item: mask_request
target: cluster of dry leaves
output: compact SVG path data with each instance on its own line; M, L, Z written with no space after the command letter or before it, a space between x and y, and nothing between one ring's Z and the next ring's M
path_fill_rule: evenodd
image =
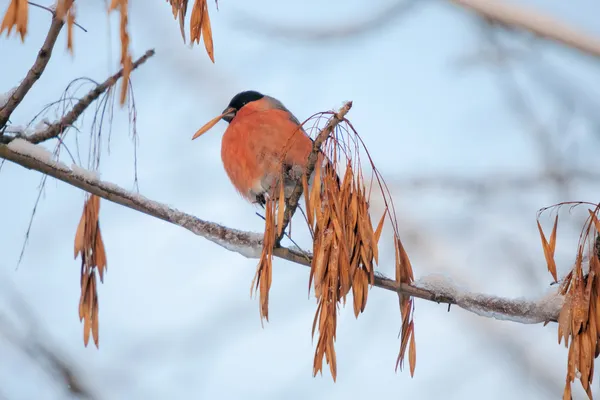
M97 290L97 281L96 274L98 274L101 282L103 282L104 273L107 267L107 260L99 224L99 218L100 198L95 195L89 195L85 203L82 215L76 232L74 244L74 258L81 254L81 295L79 305L79 317L84 323L84 343L87 347L90 331L97 348L99 345L98 297Z
M588 209L589 216L580 236L574 267L560 283L559 291L565 299L558 318L558 339L559 345L564 339L564 345L569 348L566 382L562 399L568 400L572 399L571 384L577 377L591 400L592 397L591 385L594 373L594 361L600 353L600 223L598 216L600 205L594 205L594 210ZM548 269L556 283L558 279L554 257L558 219L557 214L549 240L547 240L538 221L538 225ZM578 205L585 203L574 203Z
M313 179L310 187L306 173L302 179L306 220L313 238L313 251L309 283L314 289L317 305L312 331L313 337L317 328L319 335L314 356L313 375L322 372L324 358L335 381L337 372L335 346L337 315L340 305L345 306L347 295L352 291L354 313L356 317L366 309L369 288L374 284L375 265L380 257L378 247L386 217L391 221L396 252L396 277L399 282L413 283L412 267L398 235L397 223L388 205L392 203L381 177L372 164L379 186L387 207L374 230L369 211L369 202L374 180L367 185L364 179L358 155L362 142L348 121L344 119L343 125L335 128L323 145L321 161L316 164ZM273 248L276 244L276 238L281 236L285 210L284 189L280 183L278 193L272 194L266 205L266 219L263 248L253 286L259 293L260 315L268 320L268 297L271 284ZM407 347L409 351L409 361L412 376L416 361L416 350L412 314L414 306L412 298L400 296L400 305L402 320L401 347L397 365L401 366Z

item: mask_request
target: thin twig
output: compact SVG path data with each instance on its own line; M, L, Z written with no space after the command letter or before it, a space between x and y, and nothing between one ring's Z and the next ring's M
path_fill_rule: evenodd
M28 1L28 4L35 7L45 10L51 13L53 17L55 16L56 12L55 10L49 7L44 6L30 1ZM73 22L73 24L82 30L87 33L88 31L82 26L76 22Z
M0 144L0 158L6 159L24 167L38 171L105 199L182 227L219 245L249 258L259 258L262 250L262 234L237 230L204 220L127 191L114 184L74 173L70 168L51 160L44 160L31 156L31 152L15 150L6 145ZM374 286L394 292L438 303L455 304L468 311L504 319L511 318L515 321L532 322L557 321L560 307L547 307L544 302L537 302L518 299L508 299L474 293L464 293L435 290L397 282L379 274L375 276ZM310 257L298 251L283 247L276 247L272 253L277 257L306 266L310 266Z
M308 158L305 173L307 177L311 177L318 159L318 155L320 152L320 147L339 123L343 121L346 115L352 107L352 101L348 101L330 118L326 126L318 134L313 143L313 148ZM298 205L303 189L301 180L298 180L292 193L286 202L283 222L281 232L275 243L278 246L289 223Z
M42 131L32 134L26 138L28 141L35 144L57 137L73 124L90 105L94 101L110 88L115 85L118 80L123 74L123 68L120 71L110 77L90 91L59 121L49 126ZM148 50L146 53L132 64L132 70L134 70L155 54L155 50ZM1 137L0 141L6 144L13 140L13 137Z
M16 108L23 100L31 88L41 76L45 69L50 59L54 45L64 24L63 20L53 16L49 30L45 40L32 67L28 71L25 78L21 82L14 92L13 92L4 106L0 108L0 130L5 126L11 115Z

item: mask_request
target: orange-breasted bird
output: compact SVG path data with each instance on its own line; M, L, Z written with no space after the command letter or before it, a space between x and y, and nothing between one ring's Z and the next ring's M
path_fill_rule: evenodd
M226 173L237 190L248 201L265 205L265 195L277 197L279 186L279 177L284 173L284 192L286 198L290 196L297 182L301 178L313 146L313 141L304 130L298 120L279 100L252 90L237 93L231 100L222 114L208 123L193 136L192 140L200 136L222 119L230 124L222 136L221 157Z

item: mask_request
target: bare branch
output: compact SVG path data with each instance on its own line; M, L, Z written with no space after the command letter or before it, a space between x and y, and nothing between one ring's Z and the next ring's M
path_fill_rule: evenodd
M35 144L57 137L73 124L90 105L94 101L115 84L123 76L123 68L110 77L90 91L59 121L49 126L45 129L39 132L33 134L26 138L28 141ZM144 63L149 58L155 54L155 50L148 50L146 53L132 64L132 71ZM2 137L0 142L8 143L14 139L13 137Z
M204 220L125 190L116 185L93 178L87 173L75 172L63 164L52 160L42 147L29 143L22 139L17 139L8 145L0 144L0 158L6 159L26 168L36 170L110 201L182 227L223 247L249 258L260 258L263 234L237 230ZM546 299L531 301L520 299L507 299L493 296L461 291L446 283L437 287L430 283L417 285L399 284L393 280L381 275L375 275L374 286L395 292L438 303L455 304L468 311L481 315L524 323L536 323L557 320L560 307L560 297L551 302ZM306 266L310 266L310 258L305 254L285 247L278 247L274 249L274 256Z
M22 101L36 81L40 78L46 67L50 59L54 45L64 24L64 20L56 18L53 14L52 21L44 43L38 53L38 55L33 65L28 72L26 76L9 98L5 105L0 108L0 131L6 124L12 113Z
M486 18L508 26L523 29L531 32L539 36L562 44L568 47L576 49L593 56L600 57L600 39L556 19L533 8L521 5L513 4L498 0L449 0L453 3L472 11Z

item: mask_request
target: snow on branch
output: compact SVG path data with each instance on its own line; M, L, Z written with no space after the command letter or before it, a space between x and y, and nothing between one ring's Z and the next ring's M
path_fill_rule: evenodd
M262 245L262 234L257 234L230 229L215 223L205 221L167 206L126 190L114 184L93 178L93 172L80 168L72 169L60 162L53 160L52 154L42 147L31 143L18 137L7 145L0 145L0 157L14 162L27 168L36 170L86 191L113 202L183 227L190 231L230 250L251 258L256 258L260 256Z
M454 304L466 310L482 316L503 320L507 320L527 324L541 323L551 321L556 322L564 301L564 296L560 295L557 290L552 290L545 296L536 301L523 298L511 299L471 292L454 284L449 278L437 274L422 277L414 283L416 287L435 293L445 299L448 304Z
M8 145L0 144L0 158L6 159L29 169L35 170L110 201L182 227L227 249L249 258L259 258L261 254L263 234L237 230L204 220L126 190L112 183L100 180L93 172L79 167L73 168L53 159L52 154L42 147L31 143L18 137ZM454 304L466 310L483 316L523 323L537 323L549 321L557 321L563 298L556 294L550 294L537 301L521 299L509 299L464 291L446 279L426 276L412 285L397 282L377 273L374 282L374 286L395 292L438 303ZM310 266L311 260L310 255L292 248L278 247L274 249L274 256L302 265Z

